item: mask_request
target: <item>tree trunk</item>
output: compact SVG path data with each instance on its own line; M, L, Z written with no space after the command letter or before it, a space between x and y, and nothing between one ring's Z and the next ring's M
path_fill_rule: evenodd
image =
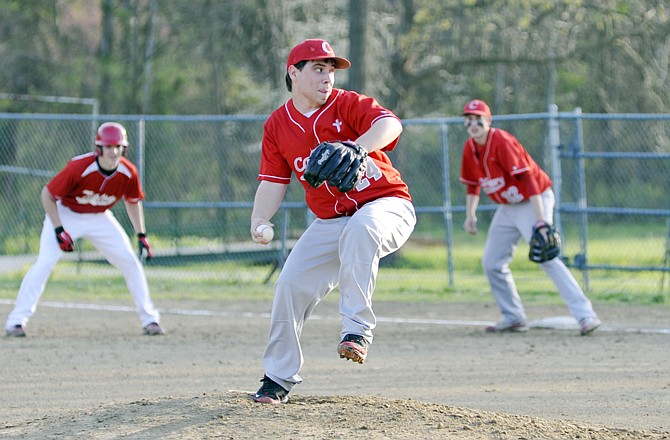
M145 52L143 82L141 112L146 115L150 110L151 98L151 88L153 77L153 61L155 37L155 26L157 18L157 11L158 7L157 0L152 0L150 8L150 14L147 29L147 40Z
M401 98L405 92L411 85L411 80L405 68L406 58L406 54L399 45L401 38L411 30L415 12L413 0L401 0L401 4L399 14L400 18L394 44L394 52L390 59L392 76L393 80L391 85L391 89L388 100L388 108L398 115L399 117L403 117L404 110Z
M349 37L350 44L349 57L352 63L351 67L348 71L348 88L363 94L365 87L366 72L365 51L367 41L367 18L368 0L350 0L349 3L350 26Z
M110 97L113 92L112 84L112 77L110 68L111 62L111 57L114 34L113 15L113 0L103 0L102 5L102 32L99 50L99 55L101 67L100 72L101 77L99 97L100 105L100 111L103 113L109 113L111 106Z

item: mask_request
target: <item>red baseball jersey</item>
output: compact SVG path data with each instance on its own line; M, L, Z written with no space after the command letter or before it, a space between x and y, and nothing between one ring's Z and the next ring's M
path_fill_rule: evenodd
M331 96L321 108L307 117L295 108L292 99L273 112L265 123L260 168L258 179L281 184L290 184L291 174L295 173L306 192L305 199L310 209L320 218L330 218L351 215L367 202L383 197L400 197L411 201L410 193L398 170L394 168L386 152L395 148L398 138L380 150L370 153L365 175L354 189L346 193L339 192L336 188L325 183L318 188L313 188L304 180L303 176L311 151L320 143L326 141L353 141L366 131L379 119L388 117L397 118L392 112L379 105L375 99L350 91L334 89Z
M115 172L108 176L101 172L96 161L96 153L92 152L72 158L64 168L46 184L47 189L56 200L60 200L63 205L78 213L100 213L110 208L123 197L130 203L137 203L145 197L141 188L136 167L123 156Z
M481 146L476 144L474 139L470 138L465 142L462 159L460 181L478 189L469 193L478 194L479 187L497 204L515 204L525 201L531 196L541 193L552 185L551 179L539 166L515 137L511 134L501 129L491 127L485 145Z

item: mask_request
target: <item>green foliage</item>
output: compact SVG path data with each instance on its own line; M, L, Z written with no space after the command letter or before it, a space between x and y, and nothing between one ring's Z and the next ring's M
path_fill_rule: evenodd
M305 38L319 36L331 41L338 52L346 56L350 47L364 38L367 83L364 91L403 116L456 115L466 99L476 96L489 101L498 114L545 110L551 101L568 108L581 107L588 112L660 112L670 108L666 87L668 66L659 55L664 52L669 16L661 3L653 1L603 2L528 0L507 1L501 9L499 2L467 0L452 2L371 0L367 2L368 32L348 34L348 0L317 3L307 0L272 2L257 0L175 0L168 2L44 2L5 0L0 24L1 54L0 81L6 88L1 92L97 98L104 114L256 114L269 112L286 98L283 83L285 58L292 45ZM16 111L77 112L79 108L0 102L0 107ZM337 83L343 86L348 72L338 72Z
M443 245L412 240L396 254L382 261L374 300L423 302L440 301L469 301L489 303L493 301L489 287L480 265L482 238L477 236L467 240L456 236L457 245L454 251L454 287L449 286L447 253ZM146 270L153 296L157 302L173 300L215 301L230 300L268 300L272 298L272 283L277 273L271 265L229 261L194 262L185 259L177 265L161 265L159 261L147 263ZM63 262L57 265L47 286L43 300L62 300L86 302L130 300L125 283L119 272L105 264ZM587 294L595 303L623 303L670 306L670 276L639 272L594 270L589 272L590 289ZM528 261L524 252L519 250L511 265L521 295L525 304L563 304L553 284L537 265ZM9 272L0 272L0 298L14 299L26 268ZM614 254L606 233L591 247L593 258ZM626 257L625 248L614 257L621 263ZM654 245L656 238L650 235L642 245ZM582 277L578 270L572 270L578 280ZM167 244L157 240L163 246Z

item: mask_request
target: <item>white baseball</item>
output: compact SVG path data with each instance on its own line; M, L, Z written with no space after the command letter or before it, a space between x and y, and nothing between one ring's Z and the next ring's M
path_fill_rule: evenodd
M274 236L274 231L272 227L268 225L264 224L261 224L263 225L259 225L256 229L256 232L261 233L264 240L268 242L272 240Z

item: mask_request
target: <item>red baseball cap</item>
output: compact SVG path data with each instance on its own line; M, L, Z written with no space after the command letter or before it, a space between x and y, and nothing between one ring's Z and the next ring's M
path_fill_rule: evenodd
M318 39L308 39L297 45L290 51L287 61L287 70L290 66L306 60L331 59L335 60L335 69L348 69L351 65L350 61L344 58L335 56L334 52L329 43L324 40Z
M468 115L468 114L484 116L491 118L491 112L489 106L482 100L475 99L468 102L464 107L463 115Z

